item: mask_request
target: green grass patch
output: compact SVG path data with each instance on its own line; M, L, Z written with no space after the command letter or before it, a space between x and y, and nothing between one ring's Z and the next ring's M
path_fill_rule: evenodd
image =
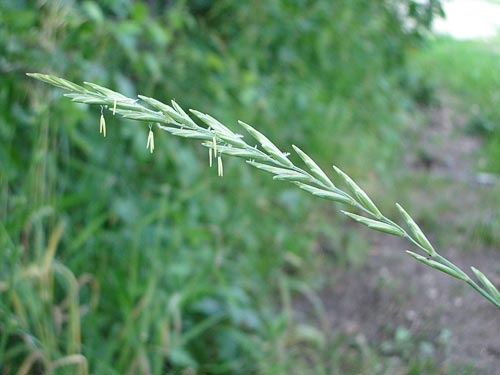
M482 170L500 174L500 111L498 110L500 101L500 58L499 37L490 40L480 41L462 41L444 37L440 37L432 41L428 47L415 52L410 60L416 74L420 76L423 81L458 98L459 102L457 109L459 114L466 117L466 131L483 136L486 142L482 152L484 159L480 166Z

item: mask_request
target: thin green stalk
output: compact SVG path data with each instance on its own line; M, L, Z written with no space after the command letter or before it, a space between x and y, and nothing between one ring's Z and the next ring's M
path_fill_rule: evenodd
M498 308L500 309L500 300L496 297L495 297L494 293L490 293L484 288L483 288L471 278L467 277L466 283L468 284L475 290ZM436 259L447 266L458 272L461 271L460 268L447 259L436 253Z
M104 109L122 117L149 123L150 131L148 137L147 147L153 152L154 142L153 124L159 129L180 137L201 140L203 146L209 149L209 163L217 162L219 176L223 175L222 155L245 158L249 165L273 174L273 179L288 181L313 195L350 206L358 213L342 211L347 216L374 230L402 237L418 248L421 254L407 251L408 255L433 268L465 282L500 310L500 292L484 274L474 268L472 270L482 287L457 266L436 251L421 229L400 204L396 205L409 230L406 230L392 220L383 215L365 191L359 187L355 181L338 167L333 167L340 179L347 189L338 188L313 160L297 146L293 145L293 149L305 165L305 169L297 166L288 158L289 154L283 152L263 134L251 126L240 121L239 125L245 130L259 143L260 147L248 144L240 134L234 132L212 117L195 110L190 110L191 114L205 125L201 126L173 100L170 106L153 98L140 95L135 100L104 87L87 82L82 86L58 77L36 73L28 73L32 77L70 92L64 95L79 103L96 104L101 106L101 115L99 125L100 131L105 137L106 129Z

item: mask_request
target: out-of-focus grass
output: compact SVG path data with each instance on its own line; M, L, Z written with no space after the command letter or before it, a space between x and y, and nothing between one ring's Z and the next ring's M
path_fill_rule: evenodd
M483 40L457 40L450 37L439 36L430 39L426 45L410 54L409 63L411 70L407 84L417 102L421 104L425 110L420 114L419 110L415 111L417 127L416 132L424 134L434 121L440 121L439 117L432 118L437 113L449 113L451 124L436 124L437 128L446 125L450 130L447 139L439 138L436 142L453 142L462 135L471 135L481 140L482 146L477 154L470 155L472 170L466 170L467 166L454 166L465 170L457 172L468 176L466 182L451 179L443 175L430 178L425 168L420 171L413 171L407 177L406 181L399 185L399 191L414 196L408 200L417 202L411 208L424 228L436 230L439 237L437 246L447 246L452 243L461 248L473 247L480 243L489 247L498 237L497 229L500 222L500 216L490 213L490 207L498 207L500 198L494 185L481 185L479 173L486 172L491 181L497 181L500 170L500 113L497 106L500 101L500 60L499 37ZM417 145L416 152L422 152L422 159L433 156ZM438 193L441 189L455 192L443 196ZM457 206L455 196L464 196L460 206ZM416 140L421 136L413 134L412 139ZM434 150L440 155L437 143ZM445 158L449 156L437 156ZM413 189L417 185L419 189Z
M466 130L471 133L484 136L485 145L482 151L483 158L479 164L480 170L500 174L500 112L498 108L500 101L500 37L482 41L474 40L463 41L445 37L439 37L432 41L428 46L414 53L410 60L414 71L421 75L427 82L431 82L434 86L458 99L460 104L455 109L458 115L466 116L467 120Z

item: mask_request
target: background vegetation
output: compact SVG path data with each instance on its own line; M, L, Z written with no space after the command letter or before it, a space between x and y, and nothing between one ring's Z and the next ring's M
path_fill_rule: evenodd
M314 291L330 276L324 265L350 267L363 261L366 246L362 237L352 235L330 208L283 184L278 183L228 159L223 180L207 164L203 148L169 137L157 137L153 157L146 148L147 127L108 117L108 135L105 140L98 134L99 108L75 105L60 98L60 93L24 77L29 70L51 73L77 81L93 81L131 96L140 93L163 100L174 98L185 107L207 111L229 125L240 119L256 126L285 149L294 142L329 169L332 163L340 165L377 197L377 189L391 184L389 170L398 159L402 129L408 108L421 99L420 93L436 80L408 64L408 53L420 50L432 18L439 13L439 2L393 1L223 1L54 1L23 2L11 0L0 4L0 137L0 253L0 373L197 374L359 373L377 364L379 373L385 373L385 359L376 349L351 353L352 338L339 337L326 358L305 355L307 346L322 340L315 328L295 322L290 306L292 297L302 293L314 303ZM482 124L471 127L499 135L490 101L480 112ZM409 355L402 356L408 369L434 365ZM403 334L394 340L412 341Z
M480 136L487 141L482 152L484 158L478 162L480 169L486 172L499 174L500 170L500 140L498 136L500 132L500 114L498 107L500 80L500 70L498 66L498 49L494 47L498 42L498 37L493 40L473 41L459 41L443 37L438 39L423 52L414 56L413 68L421 74L425 72L427 83L431 82L437 88L448 93L453 93L466 120L466 132ZM460 56L460 62L452 57Z

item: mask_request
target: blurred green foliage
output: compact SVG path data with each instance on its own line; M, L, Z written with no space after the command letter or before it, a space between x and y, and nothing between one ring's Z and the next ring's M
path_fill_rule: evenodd
M304 146L327 170L332 163L341 163L356 176L377 176L395 158L398 142L398 125L406 98L403 85L407 50L418 47L433 17L441 12L439 1L338 0L334 1L283 0L238 2L228 0L156 1L29 1L7 0L0 3L0 187L0 373L7 374L25 369L34 373L126 373L271 374L294 371L293 338L289 296L305 282L322 282L315 272L324 261L357 258L360 240L329 226L331 212L298 191L266 182L266 178L228 159L223 180L216 178L202 149L173 138L157 136L155 154L151 157L145 148L147 127L108 117L108 138L98 135L99 109L75 105L60 98L60 93L24 77L30 71L52 73L77 81L92 81L132 96L139 93L165 100L175 98L181 105L209 111L228 124L240 119L257 126L279 144Z
M466 119L466 131L470 134L481 136L485 141L485 146L482 150L482 159L480 167L484 171L496 174L500 173L500 113L498 109L498 103L500 96L500 67L498 63L498 47L499 37L488 40L479 41L467 40L455 40L448 37L441 37L428 44L426 49L412 54L411 67L417 76L425 75L426 82L433 82L435 87L439 87L444 91L456 98L459 102L458 106L462 116ZM458 55L461 59L455 59Z
M463 132L480 140L482 145L475 156L475 180L483 187L475 188L481 195L480 202L474 202L474 210L467 210L468 214L457 221L457 229L450 231L459 245L463 247L470 240L473 244L465 247L473 247L480 243L484 246L494 246L500 239L500 215L496 214L500 196L495 184L500 173L500 113L498 109L500 94L500 72L498 43L499 36L481 40L457 40L449 37L441 36L428 42L427 46L410 54L409 65L413 75L419 83L415 87L428 88L420 92L425 94L431 92L446 98L443 102L452 100L454 109L453 123L455 131ZM432 105L444 105L435 98L431 98ZM435 206L429 210L428 217L434 217ZM436 180L429 189L436 192ZM456 236L461 232L466 236Z

